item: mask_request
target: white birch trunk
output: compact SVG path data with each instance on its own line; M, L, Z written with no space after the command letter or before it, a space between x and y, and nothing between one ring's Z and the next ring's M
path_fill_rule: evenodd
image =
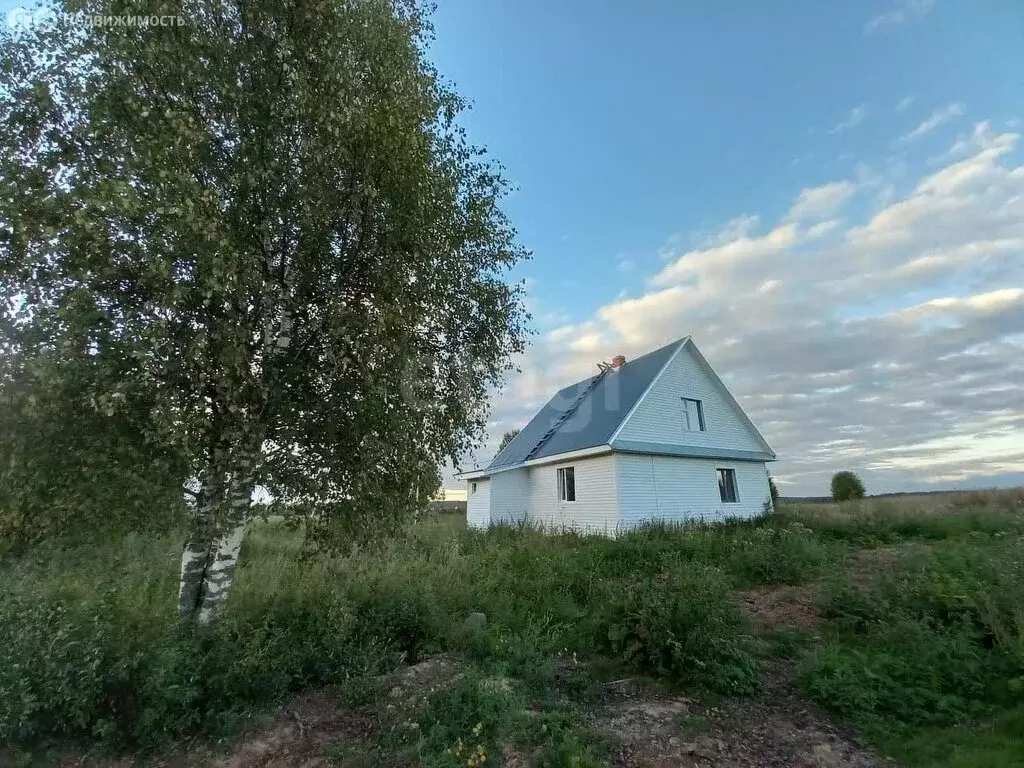
M201 589L198 611L196 619L199 625L208 625L216 619L224 603L227 599L237 565L238 557L244 537L246 522L244 518L217 540L215 549L211 551L209 561L206 567Z
M203 582L209 554L209 542L198 537L194 537L186 542L181 559L178 604L179 616L184 619L188 619L192 617L198 604Z
M209 625L215 620L228 596L233 580L244 535L254 484L252 459L244 454L227 487L230 494L218 495L213 483L208 485L195 521L196 527L184 547L181 564L179 594L179 615L185 620L195 620L198 625Z
M187 542L182 556L179 595L179 613L183 618L194 619L198 625L208 625L215 621L228 597L236 570L255 484L255 473L262 446L262 432L256 423L242 423L236 433L227 435L230 454L222 465L215 451L210 468L211 476L217 478L218 487L213 489L200 508L194 538ZM265 313L263 320L263 385L265 398L267 383L266 376L268 360L290 348L292 322L289 312L283 307L282 294L290 288L289 271L281 254L281 288L265 280L263 288ZM276 267L270 235L264 231L264 253L266 261L266 274L273 275ZM275 307L281 307L280 321L276 323Z
M217 487L211 470L204 479L197 502L198 506L192 522L193 526L183 548L180 569L178 604L179 617L186 620L192 619L199 603L203 581L209 558L212 534L212 529L217 493Z

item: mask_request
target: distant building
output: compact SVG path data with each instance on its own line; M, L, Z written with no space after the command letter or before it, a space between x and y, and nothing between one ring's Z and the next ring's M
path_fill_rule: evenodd
M559 391L514 439L484 469L465 472L468 525L479 528L524 521L555 529L566 528L611 535L645 521L710 521L758 516L771 505L766 462L775 461L775 454L688 336L629 362L619 355L596 375Z
M432 500L440 502L446 501L451 502L467 502L467 488L441 488Z

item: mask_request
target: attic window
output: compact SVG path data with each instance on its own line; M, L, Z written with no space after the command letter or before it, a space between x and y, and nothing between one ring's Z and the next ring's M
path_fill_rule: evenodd
M700 400L682 397L683 409L683 423L685 431L705 431L705 424L702 403Z
M472 482L471 487L471 493L475 494L477 491L477 482Z
M574 467L565 467L557 469L557 475L558 501L574 502L576 500L575 495L575 486Z

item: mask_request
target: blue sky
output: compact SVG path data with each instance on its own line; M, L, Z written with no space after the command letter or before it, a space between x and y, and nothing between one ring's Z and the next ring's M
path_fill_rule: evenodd
M501 160L520 190L505 206L536 258L522 273L537 280L534 296L551 313L577 322L620 290L642 290L645 274L659 266L659 251L673 237L716 228L738 215L753 211L770 220L784 213L799 189L853 174L856 164L889 155L893 137L911 131L936 110L960 102L970 115L935 131L905 151L909 163L922 163L941 150L971 117L1009 120L1024 103L1024 6L1015 1L979 3L809 2L760 3L584 2L441 0L435 20L438 37L432 53L438 66L475 105L466 122L471 136ZM873 20L903 11L904 19L865 28ZM860 105L865 116L857 126L841 127ZM625 273L618 266L627 259L635 268Z
M555 389L592 372L594 362L622 351L631 356L690 333L780 454L773 470L789 493L822 493L836 468L857 468L874 491L1024 483L1024 213L1024 171L1019 133L1024 125L1024 4L912 0L760 3L574 2L440 0L432 55L438 67L475 106L464 120L471 137L501 160L518 189L505 206L535 258L521 268L538 332L517 376L493 400L490 443L467 463L486 461L503 429L524 424Z
M595 361L641 354L689 333L780 456L772 470L785 494L822 494L836 469L857 469L872 491L1024 484L1024 143L1024 5L1018 0L900 0L747 2L439 0L431 55L440 70L474 106L463 118L472 141L486 146L518 189L504 205L534 257L513 275L525 281L537 332L516 376L493 397L488 442L462 466L486 462L504 430L523 425L557 389L593 373ZM0 0L3 16L19 3Z

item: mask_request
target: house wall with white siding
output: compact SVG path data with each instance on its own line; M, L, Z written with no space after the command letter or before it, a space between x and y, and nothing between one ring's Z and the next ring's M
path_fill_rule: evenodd
M530 479L530 470L525 468L493 474L490 481L490 519L493 524L515 524L523 521L526 517L530 491L529 485Z
M670 361L631 414L625 420L616 437L617 441L636 441L763 452L765 447L734 407L720 387L709 375L690 349L684 346ZM701 400L704 414L705 432L685 430L683 397Z
M467 481L467 526L474 528L486 528L491 524L490 505L490 482L487 478Z
M575 460L530 467L529 472L529 513L527 518L531 523L554 529L574 529L582 532L614 534L618 526L618 498L616 488L615 456L611 453L598 456L581 458ZM574 468L576 499L573 503L558 500L557 487L557 469L570 466Z
M701 520L710 522L731 518L751 518L763 513L766 501L770 501L767 470L764 462L614 453L617 496L621 528L627 529L645 521L656 519L674 522ZM716 473L717 468L732 468L735 472L738 501L734 503L722 503Z

